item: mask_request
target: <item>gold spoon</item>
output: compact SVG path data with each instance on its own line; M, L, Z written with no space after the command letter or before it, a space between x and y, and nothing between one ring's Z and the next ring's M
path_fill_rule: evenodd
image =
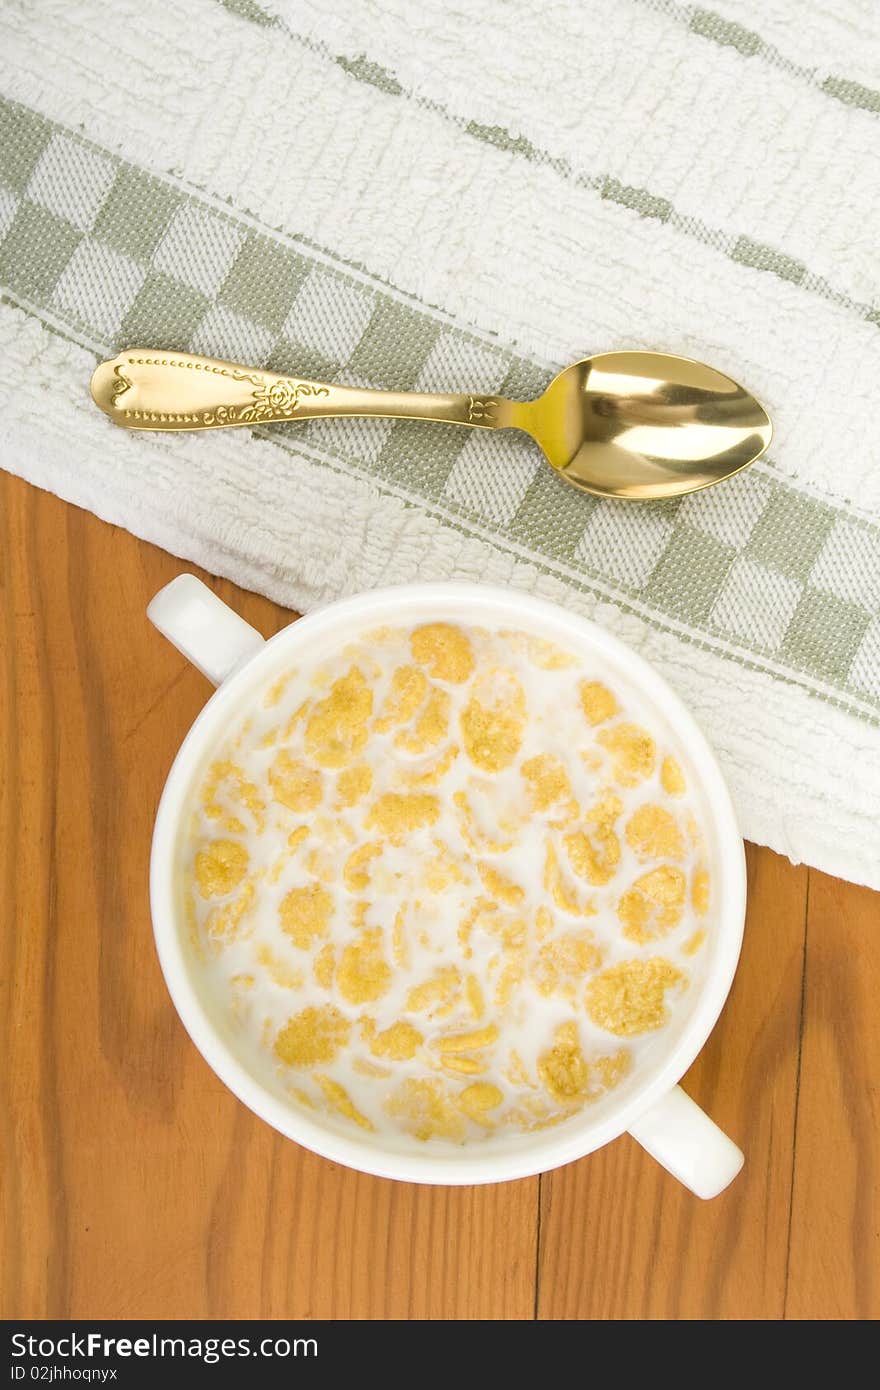
M656 352L628 351L597 354L561 371L537 400L518 403L495 395L386 392L303 380L197 355L133 347L97 367L91 382L92 399L117 424L131 429L186 430L343 416L361 416L445 422L481 429L521 429L535 440L558 475L586 492L605 497L642 500L669 498L700 490L736 474L758 458L770 444L772 429L767 413L751 394L724 374L690 359Z

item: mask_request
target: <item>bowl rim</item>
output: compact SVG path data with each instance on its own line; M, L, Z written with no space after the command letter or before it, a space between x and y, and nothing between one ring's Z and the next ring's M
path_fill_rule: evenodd
M240 1100L276 1130L326 1158L376 1176L419 1183L455 1185L487 1183L528 1177L578 1159L616 1138L676 1084L700 1052L726 1001L739 959L745 920L746 876L744 850L730 794L716 757L690 711L649 662L598 624L545 599L516 590L463 581L401 584L347 597L317 608L283 628L235 669L206 702L181 743L166 780L155 819L150 862L150 898L155 943L165 981L183 1026L211 1069ZM194 771L251 685L261 685L282 649L304 647L351 621L373 624L432 620L418 608L438 609L432 618L454 621L449 608L477 603L496 611L508 621L558 630L558 640L589 644L671 723L699 775L705 804L713 824L720 864L719 909L714 950L695 1005L673 1044L646 1070L646 1081L595 1121L587 1111L558 1130L549 1130L523 1149L466 1146L451 1152L402 1152L325 1127L274 1094L253 1075L216 1030L191 979L175 885L179 821Z

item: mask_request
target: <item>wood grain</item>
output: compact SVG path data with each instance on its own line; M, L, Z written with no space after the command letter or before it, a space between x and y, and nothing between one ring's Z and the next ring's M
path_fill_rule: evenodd
M182 568L195 569L8 476L0 475L3 606L0 1018L6 1052L0 1125L3 1181L0 1310L5 1317L532 1318L745 1318L877 1316L877 1085L880 1033L872 1006L880 952L878 896L796 869L764 850L749 850L750 910L742 966L722 1021L684 1084L747 1150L747 1169L726 1195L706 1205L688 1196L627 1139L541 1180L473 1189L430 1189L375 1180L329 1164L277 1136L233 1099L201 1060L176 1019L158 970L149 923L147 869L151 825L163 780L180 740L210 691L205 682L143 619L148 598ZM206 580L267 636L291 620L290 613L221 581Z
M877 1148L880 1131L880 1010L880 899L877 894L839 882L815 871L811 873L806 938L801 1079L798 1094L790 1256L786 1316L801 1319L877 1318L880 1307L880 1167Z

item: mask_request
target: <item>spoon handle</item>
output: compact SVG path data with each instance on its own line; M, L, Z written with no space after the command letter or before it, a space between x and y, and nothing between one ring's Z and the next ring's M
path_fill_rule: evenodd
M517 403L492 395L413 393L370 390L277 375L269 371L187 353L133 347L97 367L90 383L94 402L118 425L132 429L161 430L190 430L342 416L359 416L437 421L485 429L514 427Z

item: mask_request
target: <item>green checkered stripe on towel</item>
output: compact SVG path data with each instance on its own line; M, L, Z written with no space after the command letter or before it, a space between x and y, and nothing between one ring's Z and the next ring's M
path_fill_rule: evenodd
M132 345L192 350L265 366L276 371L385 388L464 390L527 397L538 393L553 374L547 367L453 324L444 315L348 267L330 251L285 238L120 159L17 104L0 101L0 283L7 298L101 353ZM405 422L330 421L273 427L272 436L292 452L363 476L447 522L533 562L576 588L598 593L653 622L801 684L869 719L880 709L880 529L787 485L760 466L716 489L675 503L645 507L601 502L578 493L554 477L533 445L516 433L491 435Z

